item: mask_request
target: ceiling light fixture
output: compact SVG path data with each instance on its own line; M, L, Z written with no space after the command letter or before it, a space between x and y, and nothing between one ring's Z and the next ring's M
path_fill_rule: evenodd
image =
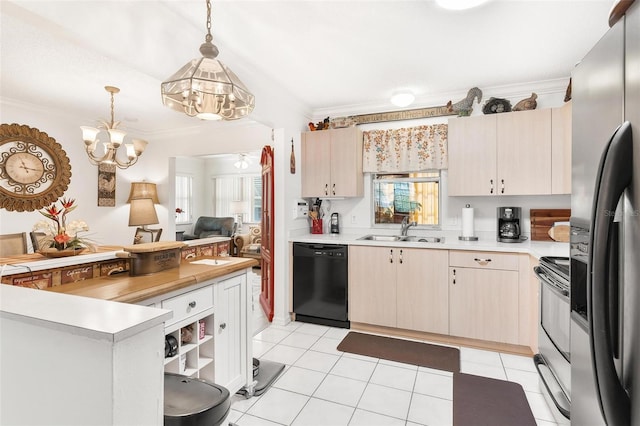
M402 91L404 92L399 92L394 94L391 98L391 103L396 106L401 107L405 107L413 103L415 97L413 93L406 91Z
M436 0L436 3L441 7L445 9L452 10L464 10L473 8L485 3L490 0Z
M239 169L247 169L249 165L249 162L246 157L246 154L240 154L238 160L234 164L235 167Z
M130 143L125 143L127 161L122 161L116 157L118 149L123 143L127 132L117 129L120 122L114 120L114 94L118 93L121 89L111 86L105 86L105 90L110 93L111 100L110 104L111 120L109 123L100 119L102 125L97 128L86 126L81 126L84 141L87 154L91 163L97 165L104 163L111 164L115 164L118 168L125 169L136 163L139 157L145 149L148 142L140 139L132 139ZM108 132L108 141L102 143L102 149L97 149L98 136L102 128Z
M210 0L206 0L207 10L207 34L204 42L200 47L201 58L197 58L192 60L161 84L161 88L163 104L176 111L207 120L233 120L245 117L253 111L255 104L255 98L240 80L229 68L216 58L219 52L217 47L212 43L211 26L211 5Z

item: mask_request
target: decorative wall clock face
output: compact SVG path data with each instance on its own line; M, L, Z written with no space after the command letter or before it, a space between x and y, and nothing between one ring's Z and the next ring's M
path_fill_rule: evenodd
M50 205L56 201L64 194L70 182L71 170L69 159L59 143L45 133L25 125L11 124L0 124L0 208L4 208L10 211L34 211Z

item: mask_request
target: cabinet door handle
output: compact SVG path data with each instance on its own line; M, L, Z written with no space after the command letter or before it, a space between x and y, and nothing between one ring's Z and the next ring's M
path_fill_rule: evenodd
M504 179L502 179L501 182L501 193L504 194Z
M401 248L399 258L399 263L402 264L403 262L403 251Z
M494 192L493 179L491 179L490 182L490 194L493 194Z
M328 195L328 184L325 184L324 194L327 195Z
M453 269L453 285L457 284L456 283L456 271L457 270Z
M391 248L390 250L389 263L393 263L393 251Z
M226 327L226 323L221 323L219 327L220 327L220 329L224 330Z
M336 195L335 188L335 182L332 186L332 195L336 196L334 195Z
M493 260L489 258L487 259L474 258L474 262L475 261L481 265L486 265Z
M196 307L196 301L193 301L189 303L189 307L193 308Z

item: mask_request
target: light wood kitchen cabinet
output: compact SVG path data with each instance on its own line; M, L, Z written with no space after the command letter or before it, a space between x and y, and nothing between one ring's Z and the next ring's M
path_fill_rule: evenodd
M349 253L349 321L419 331L448 334L448 327L447 251L390 247L351 246Z
M449 262L449 317L450 335L513 344L520 344L519 295L519 259L517 254L507 254L484 252L450 251Z
M333 129L302 133L301 162L302 184L301 197L363 197L362 146L362 132L356 127L348 127L349 128Z
M392 327L396 327L396 270L394 260L396 248L365 246L349 246L348 291L349 321Z
M552 108L552 161L551 190L552 194L571 194L571 189L572 158L571 156L572 134L572 109L571 102L567 102L561 108Z
M449 119L449 182L448 191L450 196L487 195L530 195L551 194L551 109L536 110Z

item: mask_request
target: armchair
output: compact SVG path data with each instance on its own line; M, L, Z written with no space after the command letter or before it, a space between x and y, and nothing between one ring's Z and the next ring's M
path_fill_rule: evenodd
M185 233L183 236L184 240L191 240L216 236L231 237L235 231L235 219L232 217L210 217L202 216L197 219L192 233Z
M260 250L261 236L261 225L249 225L249 233L245 234L236 234L234 237L234 243L236 246L238 256L243 257L249 257L259 259L261 256Z

